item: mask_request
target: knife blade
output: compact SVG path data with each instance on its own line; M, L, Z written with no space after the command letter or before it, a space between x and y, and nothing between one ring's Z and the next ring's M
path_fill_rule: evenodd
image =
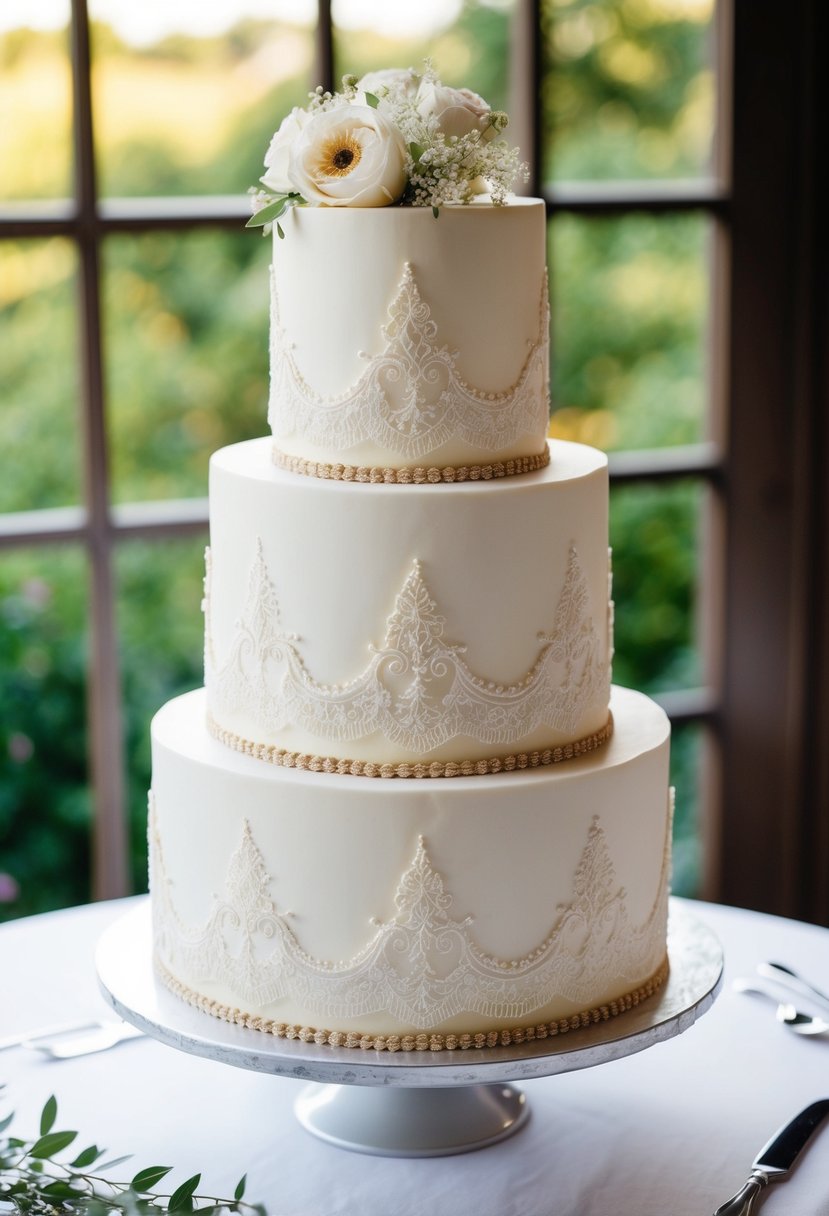
M829 1113L829 1099L820 1099L803 1110L777 1132L761 1150L753 1162L750 1176L737 1194L716 1210L713 1216L750 1216L763 1189L772 1182L784 1179L789 1173L799 1155L811 1137Z

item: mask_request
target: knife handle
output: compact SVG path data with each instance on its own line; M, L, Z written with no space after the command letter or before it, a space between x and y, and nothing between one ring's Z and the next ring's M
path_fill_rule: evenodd
M760 1170L753 1172L739 1192L732 1198L716 1210L713 1216L750 1216L754 1209L756 1201L764 1188L768 1185L769 1177Z

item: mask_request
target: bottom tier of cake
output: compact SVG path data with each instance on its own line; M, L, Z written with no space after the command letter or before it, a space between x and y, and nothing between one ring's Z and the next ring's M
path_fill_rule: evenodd
M212 739L206 730L204 692L190 693L165 705L153 721L153 786L150 796L151 887L156 967L171 989L213 1014L275 1033L336 1044L407 1049L477 1046L565 1030L621 1012L658 987L666 972L666 928L670 862L669 725L662 710L641 693L616 688L611 701L615 734L601 751L548 768L456 779L384 780L292 770L238 754Z

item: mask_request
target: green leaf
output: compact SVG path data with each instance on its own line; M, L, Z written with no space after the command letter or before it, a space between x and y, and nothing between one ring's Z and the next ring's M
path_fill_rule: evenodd
M31 1157L40 1159L49 1158L68 1146L77 1136L77 1131L64 1131L62 1132L53 1132L43 1136L33 1145L28 1154Z
M170 1198L167 1212L192 1211L192 1197L201 1179L201 1174L199 1173L186 1180L175 1190Z
M284 239L285 235L284 231L280 223L277 220L276 225L277 232L279 239Z
M40 1135L44 1136L51 1130L54 1125L57 1113L57 1102L55 1096L51 1095L45 1104L42 1111L40 1121Z
M366 92L365 95L366 104L372 108L377 108L379 105L379 98L375 95L369 92Z
M12 1122L14 1118L14 1112L13 1112L0 1121L0 1133L4 1132L8 1128Z
M101 1170L105 1170L110 1169L131 1159L134 1154L127 1154L108 1161L101 1164L98 1168Z
M86 1195L87 1191L83 1188L74 1187L65 1180L57 1180L41 1188L40 1193L47 1196L71 1199L82 1197Z
M133 1178L130 1185L133 1190L140 1193L149 1191L170 1172L173 1167L152 1166L138 1172Z
M440 215L440 209L436 206L432 206L432 212L434 219L439 219Z
M83 1150L70 1164L70 1168L81 1168L92 1164L102 1155L104 1150L99 1149L94 1145Z
M409 145L409 150L413 160L418 163L425 150L422 146L412 141Z
M234 1198L237 1202L242 1199L245 1193L247 1176L245 1173L242 1177L236 1187L234 1194Z
M246 228L252 228L261 227L279 218L284 212L289 204L287 196L281 196L255 213L246 224Z

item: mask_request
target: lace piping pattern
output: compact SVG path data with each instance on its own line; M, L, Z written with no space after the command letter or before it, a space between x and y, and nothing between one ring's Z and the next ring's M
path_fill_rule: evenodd
M164 984L176 995L203 1012L228 1022L280 1038L325 1046L395 1052L481 1049L543 1040L565 1034L619 1016L659 992L668 975L669 965L667 955L655 972L642 984L609 1002L551 1022L496 1030L443 1033L434 1031L402 1034L378 1034L355 1031L337 1031L286 1023L252 1014L202 995L172 976L157 956L154 960L155 970Z
M296 435L317 446L345 452L368 441L409 461L420 459L451 441L464 441L473 447L494 452L509 448L526 435L536 449L547 430L549 406L549 302L546 269L541 286L537 331L515 384L501 392L485 392L467 384L457 369L458 353L441 344L429 305L422 300L411 264L406 261L398 290L389 307L387 323L380 328L385 344L377 354L359 353L367 366L355 384L340 395L322 396L311 387L298 367L292 343L281 321L275 275L271 266L270 364L271 382L268 420L276 440Z
M544 726L571 737L588 711L607 708L610 693L609 668L592 614L587 584L575 547L571 544L565 577L549 634L539 634L540 648L532 666L514 685L501 685L474 674L464 659L465 647L444 639L445 621L427 587L419 562L415 559L395 602L380 649L369 646L371 656L365 669L347 684L329 685L316 681L304 665L298 636L282 629L277 593L264 560L261 538L257 538L245 607L225 660L217 663L210 616L211 563L208 551L205 585L205 675L212 715L218 721L238 713L254 718L269 735L293 724L319 737L346 742L378 733L416 756L425 755L459 735L504 748Z
M464 1013L517 1021L559 998L584 1008L608 982L639 984L664 958L670 866L670 806L668 815L661 878L651 910L642 924L631 923L625 890L618 885L603 828L594 816L574 879L571 903L552 911L550 933L530 953L513 960L498 959L481 948L472 933L473 916L454 914L454 901L421 836L396 890L394 916L387 922L374 921L374 934L351 960L335 962L314 957L304 950L271 892L272 879L246 820L240 842L229 861L223 887L203 924L185 924L174 907L151 793L149 827L155 954L170 972L192 984L219 983L249 1008L266 1008L284 1000L333 1022L381 1013L424 1032Z

